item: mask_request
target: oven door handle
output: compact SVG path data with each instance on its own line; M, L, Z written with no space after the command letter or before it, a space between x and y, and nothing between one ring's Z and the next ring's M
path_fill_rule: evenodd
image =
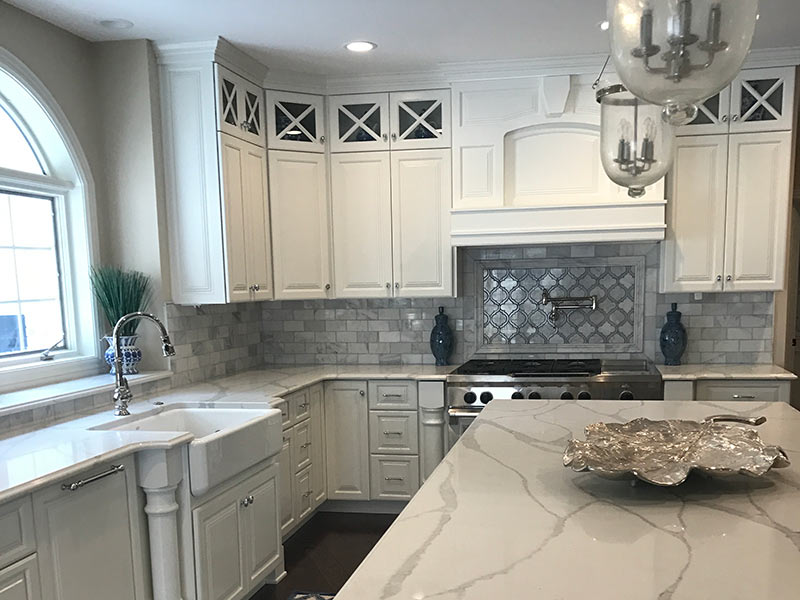
M456 418L476 418L480 413L480 409L471 410L465 409L449 408L447 411L449 417Z

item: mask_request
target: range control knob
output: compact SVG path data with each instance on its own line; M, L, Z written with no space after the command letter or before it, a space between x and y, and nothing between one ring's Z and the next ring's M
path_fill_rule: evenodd
M577 397L580 400L588 400L592 398L591 394L587 391L580 391Z
M512 399L523 399L524 397L523 393L518 391L515 391L511 396Z
M566 391L561 394L560 398L563 400L570 400L574 399L574 397L572 393L568 391Z
M488 404L493 398L493 394L490 392L486 391L482 393L481 392L480 399L483 404Z
M541 395L539 392L533 391L528 394L528 399L541 399Z
M621 400L628 400L626 401L634 400L634 393L629 390L625 390L620 393L619 398Z
M476 394L473 392L468 392L464 394L464 398L465 403L470 404L472 404L476 402L477 398Z

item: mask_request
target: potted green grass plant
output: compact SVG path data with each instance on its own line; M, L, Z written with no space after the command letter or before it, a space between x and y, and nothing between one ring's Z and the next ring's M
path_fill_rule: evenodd
M110 373L115 374L115 353L111 334L114 326L121 317L129 313L140 311L146 312L152 297L152 289L150 277L138 271L128 271L112 266L92 267L90 277L95 296L111 329L104 338L109 345L104 355L105 362L110 366ZM123 374L138 374L138 364L143 356L136 344L137 337L136 332L140 320L136 319L125 323L120 330L120 342L122 355Z

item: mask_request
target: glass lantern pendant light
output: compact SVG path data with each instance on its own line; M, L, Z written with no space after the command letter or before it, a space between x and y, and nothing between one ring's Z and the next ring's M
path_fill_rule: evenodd
M712 96L729 84L740 70L750 47L758 12L758 0L608 0L608 17L611 33L611 52L618 76L629 91L638 97L664 107L664 116L674 125L689 123L696 115L696 104Z
M645 195L645 188L665 176L672 166L675 134L673 126L662 118L662 107L639 99L620 85L612 85L598 90L595 95L601 106L601 158L604 169L611 180L620 185L628 188L628 195L635 198Z

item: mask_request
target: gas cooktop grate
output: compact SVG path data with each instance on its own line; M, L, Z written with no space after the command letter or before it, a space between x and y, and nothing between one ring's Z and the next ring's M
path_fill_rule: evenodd
M454 371L453 374L468 375L505 376L519 378L552 377L582 377L596 375L601 372L601 361L597 359L578 360L562 359L549 359L545 360L472 360L467 362Z

